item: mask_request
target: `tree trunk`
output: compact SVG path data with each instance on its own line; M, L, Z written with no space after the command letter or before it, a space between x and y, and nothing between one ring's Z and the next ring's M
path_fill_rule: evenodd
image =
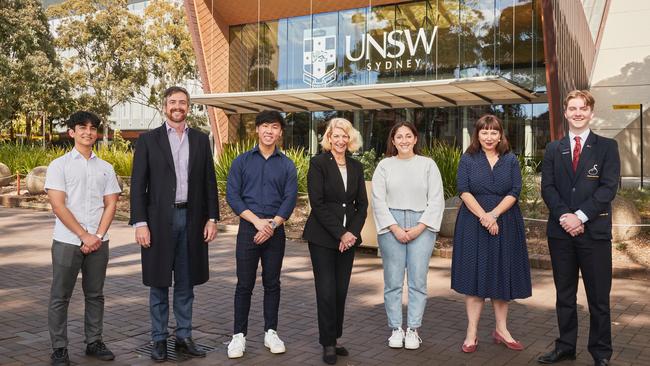
M32 117L28 114L27 114L25 119L26 123L25 136L26 141L31 141L32 125Z

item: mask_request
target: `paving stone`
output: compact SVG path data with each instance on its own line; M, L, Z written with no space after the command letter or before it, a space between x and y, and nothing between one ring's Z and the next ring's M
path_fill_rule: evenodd
M493 307L487 301L479 327L479 350L470 356L459 351L466 329L464 297L449 289L450 260L437 257L431 259L429 277L429 298L420 332L423 342L419 350L396 350L386 347L389 334L383 303L383 285L381 260L372 253L359 253L356 258L348 298L343 336L340 340L351 352L350 357L339 357L339 365L537 365L536 357L552 348L558 334L555 311L555 294L551 271L533 270L533 297L510 303L509 330L527 346L524 351L516 352L492 343L490 334L494 326ZM246 356L237 360L228 360L226 351L233 324L233 296L236 283L234 253L235 234L219 233L217 240L210 244L211 280L195 289L194 318L194 337L198 342L217 348L204 359L183 361L182 365L322 365L322 349L318 342L315 293L308 249L302 242L288 241L283 268L279 331L287 346L286 354L272 356L263 345L263 289L260 278L257 282L252 300ZM51 280L51 258L50 251L53 217L47 212L0 208L0 365L40 365L49 363L50 343L47 328L47 306ZM105 288L104 340L118 357L110 365L153 365L149 358L136 353L135 349L149 342L148 288L142 285L139 248L133 241L133 229L122 222L115 222L111 227L110 257ZM614 278L611 296L614 351L612 364L637 366L650 364L650 290L647 281ZM83 298L80 276L70 303L68 328L70 356L75 365L108 365L84 355ZM589 318L584 290L581 285L578 294L580 328L576 361L567 365L593 365L587 348ZM175 319L170 311L170 330L175 327Z

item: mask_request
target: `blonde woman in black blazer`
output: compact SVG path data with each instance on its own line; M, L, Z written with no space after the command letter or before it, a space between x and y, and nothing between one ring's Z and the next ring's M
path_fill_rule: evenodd
M311 160L308 175L308 189L311 211L304 229L303 238L308 241L315 281L320 342L323 347L323 361L329 364L336 363L337 355L347 356L349 351L336 343L342 335L345 303L353 264L355 249L361 242L361 230L366 219L368 203L365 186L362 163L350 157L350 153L358 150L361 146L360 134L347 119L335 118L330 121L322 141L323 152Z

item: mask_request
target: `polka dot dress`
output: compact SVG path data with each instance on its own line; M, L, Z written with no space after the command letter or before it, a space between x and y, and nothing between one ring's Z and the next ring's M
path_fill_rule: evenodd
M480 223L478 218L463 205L459 209L455 230L452 263L451 288L460 293L485 298L507 300L530 297L532 292L529 263L523 219L518 203L498 217L499 235L491 235ZM518 198L522 186L519 162L513 153L502 155L491 170L484 151L473 154L464 154L460 160L457 177L457 193L470 192L487 213L499 204L507 194Z

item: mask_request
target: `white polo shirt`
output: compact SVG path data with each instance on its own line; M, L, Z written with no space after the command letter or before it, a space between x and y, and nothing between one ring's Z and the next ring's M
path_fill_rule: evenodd
M104 208L103 196L121 192L113 166L91 153L90 159L86 159L74 147L70 152L52 161L48 167L45 182L45 190L51 189L66 192L65 205L72 213L81 226L90 233L94 234L98 228ZM53 238L58 241L76 245L82 245L79 237L68 229L57 217L55 223ZM107 233L103 240L108 240Z

